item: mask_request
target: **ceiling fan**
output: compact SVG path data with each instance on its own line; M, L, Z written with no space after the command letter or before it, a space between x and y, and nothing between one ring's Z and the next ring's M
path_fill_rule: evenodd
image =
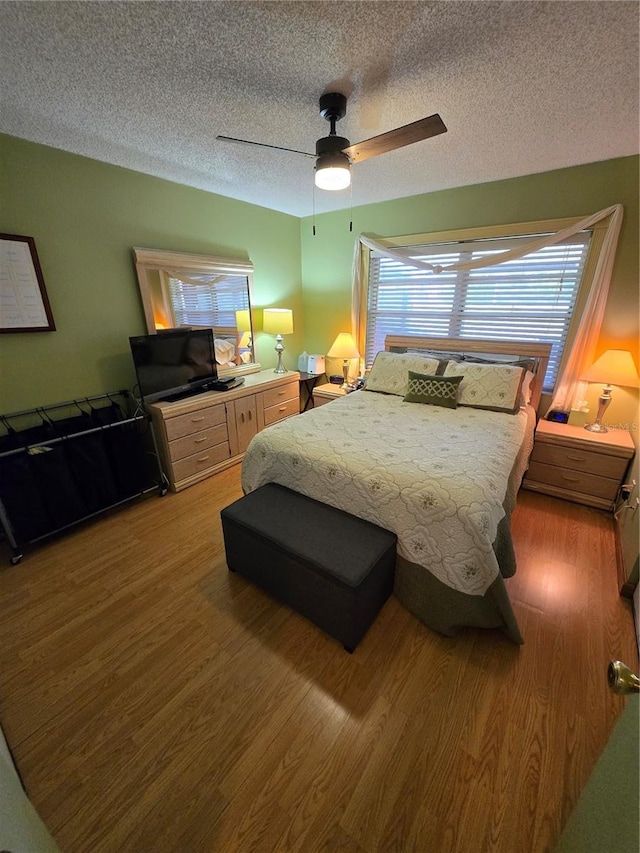
M319 98L320 115L330 123L330 134L317 140L315 155L293 149L220 135L215 138L224 141L253 145L302 155L315 158L315 185L321 189L332 190L340 190L349 186L351 181L350 172L350 165L431 137L446 132L447 128L438 114L432 115L352 145L348 139L336 135L335 124L346 115L347 98L339 93L326 93Z

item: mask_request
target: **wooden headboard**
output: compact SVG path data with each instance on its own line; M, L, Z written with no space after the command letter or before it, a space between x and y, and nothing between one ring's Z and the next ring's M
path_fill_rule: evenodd
M485 340L481 339L428 337L388 335L385 339L385 350L425 350L442 352L488 354L532 359L535 363L534 371L535 377L530 386L531 394L530 404L535 410L539 405L543 381L548 365L552 345L548 343L537 343L526 341Z

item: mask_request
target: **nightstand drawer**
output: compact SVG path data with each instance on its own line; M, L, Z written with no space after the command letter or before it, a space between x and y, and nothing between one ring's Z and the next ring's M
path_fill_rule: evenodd
M224 404L201 409L190 413L167 419L166 424L166 431L168 440L172 440L190 434L221 424L226 423L226 414Z
M532 461L538 462L613 479L619 481L624 474L628 463L628 459L620 457L611 456L587 450L574 449L536 441L531 457Z
M299 413L300 409L298 397L296 395L295 399L287 400L264 409L264 419L265 427L282 419Z
M285 401L292 400L299 401L299 382L295 381L283 386L268 390L263 392L263 405L266 411L266 409L280 405Z
M615 499L619 485L619 479L612 479L576 470L556 467L537 461L531 461L526 477L526 482L545 484L553 486L560 489L583 494L611 501Z
M217 426L188 435L182 438L176 439L169 443L170 456L173 461L179 460L191 455L200 453L209 448L227 441L227 425L224 423Z
M211 447L193 455L180 460L173 464L173 470L175 481L178 482L209 468L229 458L230 456L229 444L226 440L224 443Z

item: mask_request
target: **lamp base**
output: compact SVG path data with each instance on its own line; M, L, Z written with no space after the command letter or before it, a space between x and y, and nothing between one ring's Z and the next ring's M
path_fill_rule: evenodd
M601 423L603 417L611 401L611 386L606 386L599 398L599 404L595 422L589 424L585 424L584 428L590 432L601 433L606 433L609 431L607 427Z
M277 343L275 348L278 358L277 366L274 370L274 373L279 374L283 374L289 371L283 366L282 359L282 355L284 348L281 342L283 337L277 334L276 339Z
M348 378L349 364L349 359L343 359L343 382L340 389L346 392L353 390L353 386L349 382Z

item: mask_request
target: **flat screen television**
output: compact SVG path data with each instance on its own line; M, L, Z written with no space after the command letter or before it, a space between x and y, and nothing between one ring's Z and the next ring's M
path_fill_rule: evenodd
M208 390L215 390L218 377L215 358L213 332L209 329L173 329L154 334L130 337L130 345L141 396L145 402L182 398Z

